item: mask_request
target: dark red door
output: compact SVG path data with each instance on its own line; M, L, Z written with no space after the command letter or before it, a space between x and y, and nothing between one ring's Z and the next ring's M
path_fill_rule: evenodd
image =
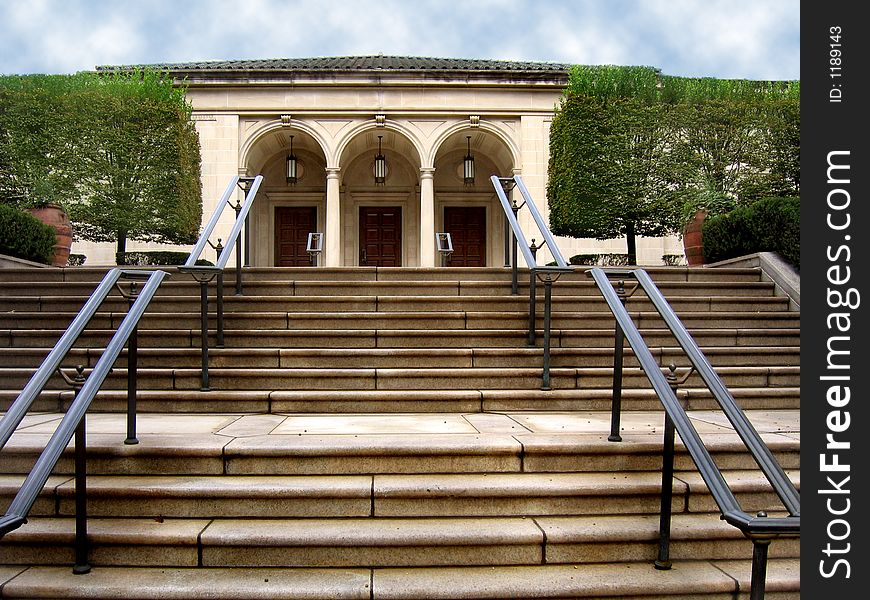
M486 265L486 207L445 207L444 212L445 230L451 234L453 246L453 253L450 259L450 266L469 267L480 267Z
M275 212L276 245L275 266L311 266L311 260L306 250L308 234L316 231L317 216L315 207L276 207Z
M402 266L402 220L401 207L360 207L360 265L394 267Z

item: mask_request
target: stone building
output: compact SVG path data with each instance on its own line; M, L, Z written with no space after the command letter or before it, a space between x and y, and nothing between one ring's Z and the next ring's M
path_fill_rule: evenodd
M361 265L427 267L436 266L435 232L450 231L454 243L453 266L497 266L505 263L505 219L489 176L520 175L545 217L549 126L568 78L569 64L382 56L231 61L154 65L185 81L201 142L204 218L208 218L232 175L264 175L264 182L250 216L250 266L294 266L311 264L303 244L309 232L324 233L324 251L320 264L327 266ZM566 257L579 253L625 253L624 239L603 242L562 238L559 246ZM677 239L639 239L638 257L640 264L661 264L662 255L682 253ZM112 263L114 249L108 244L78 243L73 252L87 253L89 264ZM378 154L385 160L384 180L376 180L375 163ZM474 164L474 181L465 178L464 164L471 157ZM295 157L296 178L287 178L288 156ZM130 243L128 250L148 249L147 245ZM221 231L229 231L231 213Z

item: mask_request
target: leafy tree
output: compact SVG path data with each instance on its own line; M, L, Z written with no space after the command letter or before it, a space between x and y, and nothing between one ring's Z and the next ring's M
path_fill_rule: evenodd
M202 218L199 140L190 118L191 110L182 91L161 74L147 71L66 76L19 78L6 87L5 101L0 101L0 131L3 135L0 164L5 164L0 189L7 198L18 203L41 198L62 202L69 213L77 237L92 241L116 241L118 252L125 252L127 239L176 243L194 242Z
M715 213L726 212L741 202L776 195L793 195L799 192L799 83L666 77L650 67L575 67L551 127L548 193L551 227L559 235L608 239L625 236L632 265L636 262L634 235L658 236L677 232L700 207Z
M552 123L548 191L551 227L555 234L603 239L626 237L629 262L636 265L636 236L660 236L676 229L679 223L679 210L672 195L664 194L660 166L668 150L669 131L663 118L666 107L656 101L656 73L653 69L624 67L586 68L572 71L572 82Z

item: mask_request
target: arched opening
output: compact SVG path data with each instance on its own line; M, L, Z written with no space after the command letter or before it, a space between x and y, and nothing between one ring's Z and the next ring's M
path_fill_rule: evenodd
M308 133L297 128L283 127L268 132L254 144L249 154L247 168L248 172L261 174L265 177L259 193L249 215L251 266L311 266L314 262L306 250L308 233L323 232L326 216L326 157L318 142ZM287 177L287 158L291 151L291 135L292 139L292 153L296 160L296 179L291 183Z
M383 127L366 129L352 138L341 154L341 216L343 243L342 260L343 265L389 267L420 266L420 162L418 152L408 138L400 132ZM379 154L384 157L385 167L383 182L377 182L375 161Z
M505 176L513 173L513 160L509 148L498 137L481 129L466 128L454 132L446 138L438 149L435 160L434 193L434 219L437 232L450 232L453 244L453 253L450 258L450 265L464 267L499 266L503 263L506 220L490 180L491 175ZM474 159L474 183L466 181L465 159L469 155Z

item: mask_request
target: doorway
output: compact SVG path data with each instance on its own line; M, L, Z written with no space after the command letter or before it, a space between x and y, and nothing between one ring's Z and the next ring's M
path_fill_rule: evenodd
M486 266L486 234L487 228L485 207L463 207L449 206L444 208L444 230L451 235L453 246L453 252L450 258L450 266L465 267L481 267Z
M360 225L359 238L359 265L366 266L398 267L402 265L402 207L360 207L359 221Z
M317 207L276 207L275 212L275 265L280 267L303 266L312 266L311 260L307 250L308 233L317 232Z

